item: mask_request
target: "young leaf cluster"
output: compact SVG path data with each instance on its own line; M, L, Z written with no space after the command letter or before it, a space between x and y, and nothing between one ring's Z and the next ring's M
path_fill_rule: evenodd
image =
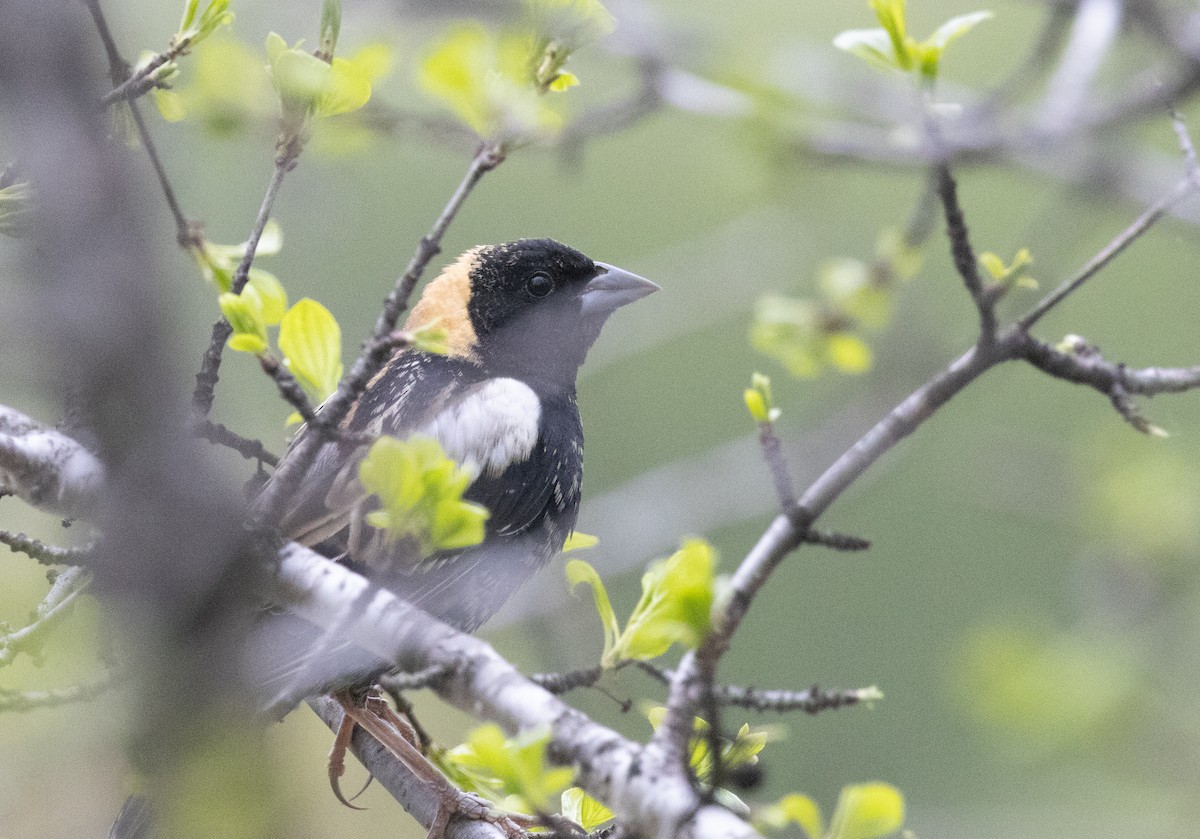
M374 443L359 467L359 480L368 494L377 497L379 508L368 513L366 520L369 525L385 532L389 543L411 538L417 543L422 557L439 550L462 549L482 542L485 534L484 524L489 515L486 508L461 498L473 475L447 457L439 444L431 438L416 436L404 441L385 436Z
M873 356L863 332L885 327L891 320L895 282L909 279L918 272L921 262L920 250L895 231L882 232L876 243L876 258L871 262L846 257L828 260L818 269L818 296L801 298L767 294L758 300L749 333L750 344L756 351L780 361L795 377L814 378L829 369L848 374L860 374L872 368Z
M478 135L487 139L508 141L557 130L562 124L562 115L543 95L549 92L561 92L579 83L577 78L564 67L573 51L613 30L613 19L597 0L523 0L524 17L521 22L494 31L475 21L455 23L432 47L420 66L419 81L425 91L451 110Z
M591 587L594 602L604 629L604 645L600 665L609 669L626 660L648 660L661 656L676 642L691 647L697 646L709 630L714 589L715 551L702 539L688 539L672 557L652 563L642 578L642 595L622 630L603 582L593 567L583 560L571 560L565 569L571 587L584 583Z
M942 24L925 40L919 41L908 34L905 16L905 0L869 0L882 28L845 31L836 36L833 42L836 47L851 53L877 68L916 74L924 83L932 83L937 77L941 58L950 43L962 36L979 23L992 17L991 11L979 11L954 17Z
M375 67L372 63L331 56L323 58L303 50L300 43L290 47L280 35L271 31L266 40L269 75L279 97L281 133L279 145L282 154L294 154L308 140L312 120L353 112L364 106L370 98ZM331 34L327 31L323 33L323 43Z
M465 788L483 796L509 810L533 815L550 812L555 798L562 794L573 777L573 771L566 767L547 766L546 751L551 736L548 728L523 732L509 739L497 725L488 723L474 729L463 744L438 756L439 762L451 778Z

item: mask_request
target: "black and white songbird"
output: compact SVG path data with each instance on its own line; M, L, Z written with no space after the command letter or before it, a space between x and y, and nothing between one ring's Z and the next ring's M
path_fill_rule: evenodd
M299 485L279 527L285 537L339 559L431 615L465 631L474 631L561 549L574 528L579 507L583 462L583 432L576 400L576 375L608 317L618 308L659 290L656 284L545 238L476 247L459 257L425 288L404 327L413 332L434 322L448 333L446 356L409 348L397 352L374 378L342 423L343 438L325 444ZM371 504L357 474L369 440L385 435L404 439L417 434L431 437L473 477L463 497L489 510L483 543L464 549L413 557L410 543L390 541L363 521ZM349 645L322 640L314 647L296 652L289 670L272 674L274 684L317 686L323 691L372 685L388 665ZM337 741L344 750L352 713L363 726L373 721L340 694L347 716ZM340 755L331 757L331 781L339 800ZM396 754L417 773L433 777L407 757Z

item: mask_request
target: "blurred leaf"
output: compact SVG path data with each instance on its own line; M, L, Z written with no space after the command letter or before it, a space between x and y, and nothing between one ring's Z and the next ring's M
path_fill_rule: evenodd
M881 29L843 31L834 37L833 44L836 48L852 54L878 69L889 70L902 69L896 60L890 38L887 32Z
M1119 727L1120 716L1136 701L1139 673L1135 656L1119 638L1109 636L1039 633L1027 628L996 626L976 630L964 643L957 667L960 694L970 710L982 722L1026 750L1049 752L1085 743L1090 736Z
M932 35L923 42L925 46L936 48L940 54L950 43L964 35L981 22L991 19L994 15L991 11L984 10L965 14L954 17L939 26Z
M870 348L858 337L848 333L835 333L827 336L826 343L827 353L831 364L840 371L845 373L858 374L866 372L871 368L873 360Z
M591 832L614 818L612 811L603 804L590 796L583 790L577 787L571 787L563 792L561 798L561 814L575 823L583 827L585 831Z
M484 137L517 136L559 128L561 119L539 94L530 70L531 44L528 33L512 32L491 33L478 23L454 26L433 47L421 64L419 79L423 89L446 105L479 135Z
M230 37L217 37L205 43L195 54L190 64L189 83L175 88L181 99L185 110L199 119L207 130L223 135L239 130L250 123L267 118L272 108L272 94L260 56L254 49Z
M411 346L424 352L440 355L445 355L451 352L447 343L449 335L448 331L440 325L440 319L435 319L413 332L411 336Z
M179 122L185 118L186 112L182 99L179 94L172 90L156 88L150 92L156 108L164 120L168 122Z
M904 822L904 796L894 787L885 783L875 782L843 787L830 826L829 839L877 839L900 830Z
M278 339L279 350L284 354L284 362L308 395L316 402L322 402L336 390L342 374L340 327L331 313L320 303L305 297L291 307L282 317Z
M411 537L418 542L422 557L440 550L462 549L483 542L488 511L482 506L463 500L462 496L473 476L446 456L440 445L431 438L416 436L404 441L385 436L373 444L359 467L359 479L367 494L378 497L380 508L369 513L365 519L370 526L385 531L389 543Z
M231 24L234 18L233 12L228 11L229 0L210 0L204 11L197 17L199 5L198 0L188 0L178 29L173 38L173 44L186 40L190 41L190 46L194 46L212 35L219 27Z
M796 793L784 795L778 802L755 812L754 824L760 831L764 829L782 830L792 825L800 826L809 839L822 839L824 833L823 822L818 805L808 796Z

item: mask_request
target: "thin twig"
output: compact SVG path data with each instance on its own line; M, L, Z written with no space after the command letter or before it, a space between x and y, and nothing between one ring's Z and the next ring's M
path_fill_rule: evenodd
M871 546L870 540L852 535L833 532L822 531L809 527L806 531L802 541L806 544L817 545L841 552L858 552L869 550Z
M830 690L814 685L807 690L798 691L780 690L766 690L734 685L717 685L713 695L722 705L760 711L771 711L783 713L798 711L813 714L858 704L882 700L884 694L876 687L842 690ZM674 670L657 667L650 662L638 662L639 668L664 685L669 685L675 674Z
M293 407L305 422L311 425L319 425L322 421L317 415L314 407L295 377L280 361L270 354L264 354L259 357L260 366L263 371L274 380L281 395L287 403Z
M777 498L782 509L787 510L794 506L796 497L794 485L780 439L775 432L774 423L769 420L758 423L759 431L759 441L763 456L771 475Z
M109 64L110 77L116 88L106 96L104 102L105 106L124 98L132 116L140 138L154 169L161 189L174 220L179 244L186 248L192 246L195 237L192 226L184 215L156 148L133 92L129 84L144 73L145 68L133 77L129 77L129 64L121 54L97 0L85 0L104 47ZM152 67L151 72L171 57L166 57L164 61Z
M148 63L119 83L115 82L116 86L101 99L101 105L106 108L124 99L131 104L137 99L159 84L152 77L162 66L180 56L190 44L190 39L182 39L178 44L152 57Z
M200 369L196 376L196 386L193 393L193 407L199 418L204 419L211 410L217 385L224 347L234 329L223 316L213 325L209 344L203 356ZM242 258L233 275L230 291L235 294L241 293L247 281L260 239L269 219L283 179L294 163L294 158L285 157L277 159Z
M997 327L994 296L989 293L980 275L978 261L970 240L968 228L958 198L956 183L947 162L937 166L938 192L942 202L953 259L956 269L977 307L979 314L979 341L985 345L994 341Z
M69 614L76 601L91 581L91 574L82 568L70 567L57 574L50 590L36 609L34 621L24 627L0 636L0 666L10 664L20 652L37 648L47 634Z
M30 537L23 533L17 533L7 530L0 530L0 544L6 545L14 552L22 553L44 565L77 565L94 549L91 545L80 548L67 548L51 545Z
M255 460L270 467L278 464L278 457L266 449L261 441L248 439L234 432L223 424L207 420L199 420L193 425L193 430L197 437L232 450L249 460Z
M1130 245L1138 239L1174 207L1200 189L1200 176L1190 173L1175 185L1171 191L1153 204L1135 219L1124 231L1111 241L1086 263L1078 272L1047 295L1027 314L1018 321L1019 328L1026 331L1051 310L1107 266Z
M74 703L89 701L104 693L116 685L121 674L114 672L96 681L63 688L21 691L0 688L0 713L9 712L23 712L51 708Z

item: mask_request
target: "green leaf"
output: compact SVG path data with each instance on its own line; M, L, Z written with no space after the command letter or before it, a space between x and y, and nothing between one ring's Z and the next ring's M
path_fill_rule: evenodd
M615 20L599 0L524 0L524 5L539 39L557 42L567 54L612 32L615 28Z
M483 776L488 786L527 813L549 812L553 801L570 782L574 772L568 767L547 767L546 752L550 737L549 727L525 731L510 739L505 738L503 731L493 723L487 723L473 730L465 743L445 755L449 762Z
M820 839L824 834L823 822L818 805L808 796L796 793L784 795L777 803L756 812L754 822L757 827L768 829L782 830L791 825L799 826L805 833L809 839Z
M478 134L485 137L512 136L557 129L561 124L561 118L541 97L530 69L531 56L529 32L492 33L477 23L454 26L436 43L420 64L419 81L425 92L441 101Z
M598 537L577 531L573 531L567 539L561 551L563 554L578 550L589 549L598 545L599 541Z
M833 38L833 45L837 48L852 54L878 69L889 70L902 69L895 56L891 40L887 32L882 29L863 30L845 30Z
M586 831L591 832L614 818L613 812L602 803L593 798L580 788L572 787L563 792L561 798L561 814L580 826Z
M993 279L999 280L1003 278L1007 272L1007 268L1001 258L993 252L983 252L978 255L977 259L981 266L991 275Z
M333 116L354 111L362 107L369 101L371 94L371 80L366 70L349 60L342 58L334 58L330 66L326 84L315 105L314 114L322 117Z
M931 36L924 41L923 45L936 48L940 53L953 41L964 35L981 22L991 19L994 15L991 11L983 10L954 17L939 26Z
M259 297L261 302L261 316L266 325L279 325L287 309L287 294L279 280L272 274L264 270L252 267L248 272L247 287L252 288Z
M404 441L385 436L374 443L359 467L359 480L367 494L378 498L380 508L367 514L366 521L370 526L385 531L389 543L406 538L416 539L423 557L440 550L456 550L483 542L488 511L482 506L463 500L462 495L472 480L472 474L448 458L439 444L431 438L416 436Z
M616 662L613 658L613 652L620 629L615 613L603 582L593 567L584 560L572 559L566 565L566 575L572 590L582 583L591 586L595 606L602 623L604 634L604 644L601 662L607 666L613 666Z
M864 373L872 367L873 357L870 348L863 340L852 334L843 332L829 334L826 340L826 350L830 363L841 372L855 374Z
M193 46L212 35L219 27L231 24L235 16L228 10L229 0L210 0L203 13L197 17L199 6L198 0L188 0L179 26L173 38L175 43L186 40Z
M292 306L281 319L278 344L286 365L310 397L317 402L322 402L335 391L342 375L341 344L340 327L331 313L320 303L305 297Z
M555 92L561 92L578 85L580 83L577 77L572 73L565 71L560 71L549 84L549 90Z
M885 783L875 782L866 784L846 786L842 789L830 826L829 839L877 839L900 830L904 822L904 799L899 790Z
M19 182L0 189L0 233L13 237L19 237L28 234L32 228L33 216L32 188L28 182Z
M440 325L440 317L435 319L410 334L410 346L421 351L433 354L442 355L447 355L450 351L448 343L449 331Z
M690 539L670 558L652 564L642 578L642 595L612 651L610 665L624 659L650 659L661 655L675 643L697 646L710 627L713 594L715 555L710 545L701 539Z
M218 300L222 313L234 330L228 342L231 349L258 355L266 351L267 347L266 332L267 325L263 317L263 303L256 291L248 286L238 295L226 292L219 295Z
M909 40L906 33L905 10L905 0L871 0L870 4L874 11L879 22L885 31L891 43L895 61L898 66L903 69L910 69L913 65L913 59L909 52Z

